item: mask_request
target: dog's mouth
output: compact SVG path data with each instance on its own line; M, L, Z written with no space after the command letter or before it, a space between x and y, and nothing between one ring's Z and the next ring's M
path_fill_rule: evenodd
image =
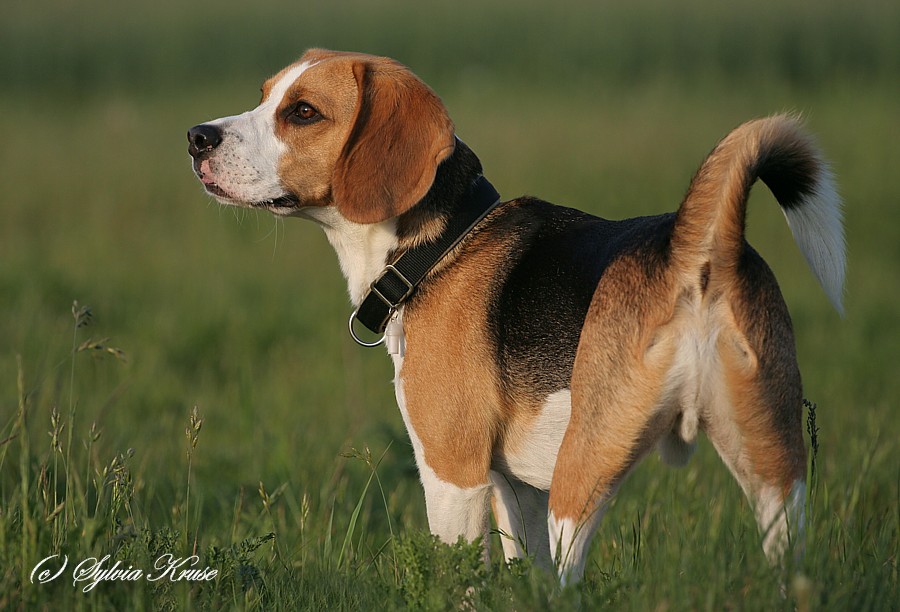
M284 214L300 208L300 201L294 194L288 193L275 198L256 201L249 201L236 197L217 184L209 171L208 162L204 160L201 162L195 161L193 167L195 174L201 182L208 193L224 204L235 206L266 209L274 213Z
M300 204L298 198L292 194L287 194L274 199L250 203L250 207L264 208L274 213L282 214L287 213L300 208Z

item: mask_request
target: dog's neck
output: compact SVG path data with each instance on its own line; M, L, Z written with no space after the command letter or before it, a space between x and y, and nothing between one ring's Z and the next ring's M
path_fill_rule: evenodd
M317 222L324 230L327 238L337 253L342 272L348 283L349 296L354 306L358 306L365 296L371 284L378 276L385 266L388 255L398 249L397 222L396 218L373 224L359 224L346 220L333 206L305 209L303 214Z
M324 230L327 238L337 253L341 269L347 281L350 298L355 308L362 302L371 284L381 273L385 266L410 247L433 240L441 234L448 220L463 203L463 199L475 179L481 174L482 168L477 156L458 139L453 154L439 166L432 187L422 200L406 212L398 216L378 223L368 224L353 223L342 216L334 206L303 209L301 215L316 221Z

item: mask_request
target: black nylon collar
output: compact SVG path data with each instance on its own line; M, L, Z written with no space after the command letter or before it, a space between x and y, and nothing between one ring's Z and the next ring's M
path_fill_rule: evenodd
M368 293L350 319L350 333L357 342L366 346L374 346L381 342L371 344L360 341L353 331L353 320L357 319L367 328L377 334L381 334L395 311L411 296L422 279L500 202L500 195L486 178L479 176L472 184L459 210L449 219L443 232L435 241L410 248L388 265L371 285Z

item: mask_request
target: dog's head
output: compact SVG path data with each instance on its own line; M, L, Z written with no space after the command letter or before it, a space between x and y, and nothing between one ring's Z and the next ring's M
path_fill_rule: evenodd
M194 171L209 193L225 204L266 209L286 216L308 207L334 206L346 219L358 223L374 223L399 215L421 200L433 183L438 165L454 151L454 128L440 99L408 69L393 60L373 56L312 49L296 62L263 83L261 104L251 111L195 126L187 132Z

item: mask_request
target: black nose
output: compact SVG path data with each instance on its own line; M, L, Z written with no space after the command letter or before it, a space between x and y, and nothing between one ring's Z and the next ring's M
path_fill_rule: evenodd
M197 158L217 147L222 141L222 133L218 128L209 124L202 124L191 128L187 134L189 145L188 152L192 157Z

